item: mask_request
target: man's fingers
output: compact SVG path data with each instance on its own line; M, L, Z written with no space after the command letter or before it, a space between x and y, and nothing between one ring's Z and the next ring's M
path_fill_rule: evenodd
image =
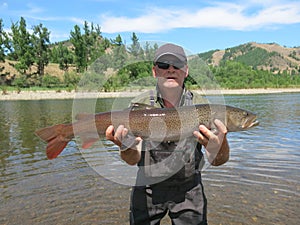
M111 124L106 130L106 139L112 141L114 140L114 128Z
M142 140L140 137L136 137L129 135L128 136L129 131L128 129L123 126L125 125L120 125L115 131L114 128L111 124L106 130L106 139L111 141L115 144L119 146L121 151L123 150L124 151L128 149L136 146Z
M115 143L116 145L120 146L123 138L124 137L127 135L128 131L127 129L124 129L124 126L120 125L115 131L114 128L111 124L106 130L106 139L111 141Z
M122 137L123 139L122 135L124 128L124 126L122 125L120 125L115 132L114 139L113 141L116 145L121 146L122 142Z
M216 118L214 122L219 132L224 133L222 134L226 134L228 131L227 132L227 127L223 124L224 123L219 120L217 119Z
M122 139L127 136L128 132L128 129L123 127L122 134Z
M200 142L201 144L205 144L203 145L207 144L210 139L215 137L214 133L209 129L205 126L204 125L200 125L199 128L199 132L203 138L199 140L202 140L202 143Z
M199 143L205 146L206 146L208 142L208 138L202 133L201 133L202 131L200 129L200 126L199 129L200 131L194 131L193 133L196 138L197 138Z

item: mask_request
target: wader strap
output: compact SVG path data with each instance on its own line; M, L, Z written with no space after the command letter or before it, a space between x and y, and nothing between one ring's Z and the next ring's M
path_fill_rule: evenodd
M183 105L181 104L188 106L193 104L193 93L189 91L186 91L186 92L182 98L181 99L180 105ZM150 97L149 95L150 99L149 98L150 102L150 105L153 106L155 105L155 101L154 92L153 90L150 90Z
M192 102L193 98L193 94L189 91L187 91L185 95L185 105L187 105L188 106L193 104L193 100Z
M150 105L153 106L154 106L155 103L154 92L153 90L150 90Z

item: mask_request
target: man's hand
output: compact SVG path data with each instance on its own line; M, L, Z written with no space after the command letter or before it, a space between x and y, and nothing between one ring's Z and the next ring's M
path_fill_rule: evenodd
M135 165L140 159L141 155L140 151L137 147L137 145L143 140L139 137L135 137L130 135L128 135L128 129L126 128L122 125L119 126L115 132L115 130L113 126L112 125L107 128L106 133L106 139L112 141L112 142L120 147L120 154L121 158L129 164L131 165Z
M215 126L216 126L216 130L210 130L206 127L204 125L200 125L199 127L199 131L194 131L194 136L198 139L199 143L203 145L205 147L207 156L209 161L212 165L220 165L228 161L229 157L229 148L228 143L226 138L227 130L226 126L219 120L217 118L214 122Z

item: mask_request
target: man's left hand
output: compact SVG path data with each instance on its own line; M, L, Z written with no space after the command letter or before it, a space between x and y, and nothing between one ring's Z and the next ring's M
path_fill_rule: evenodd
M224 139L226 139L227 130L226 126L219 120L217 118L214 122L216 128L215 130L211 130L206 127L207 126L201 125L199 127L199 131L194 131L194 135L198 140L198 142L204 146L208 154L207 153L210 162L212 162L217 155L222 146L223 142L224 144Z

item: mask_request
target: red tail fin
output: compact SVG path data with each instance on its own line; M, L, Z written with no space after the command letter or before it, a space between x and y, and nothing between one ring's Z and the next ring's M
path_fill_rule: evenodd
M64 124L58 124L60 125L56 125L49 127L43 128L35 132L37 136L38 136L45 141L48 142L46 152L48 159L53 159L57 157L63 150L71 139L72 138L66 138L67 134L63 133L65 127L69 126Z

